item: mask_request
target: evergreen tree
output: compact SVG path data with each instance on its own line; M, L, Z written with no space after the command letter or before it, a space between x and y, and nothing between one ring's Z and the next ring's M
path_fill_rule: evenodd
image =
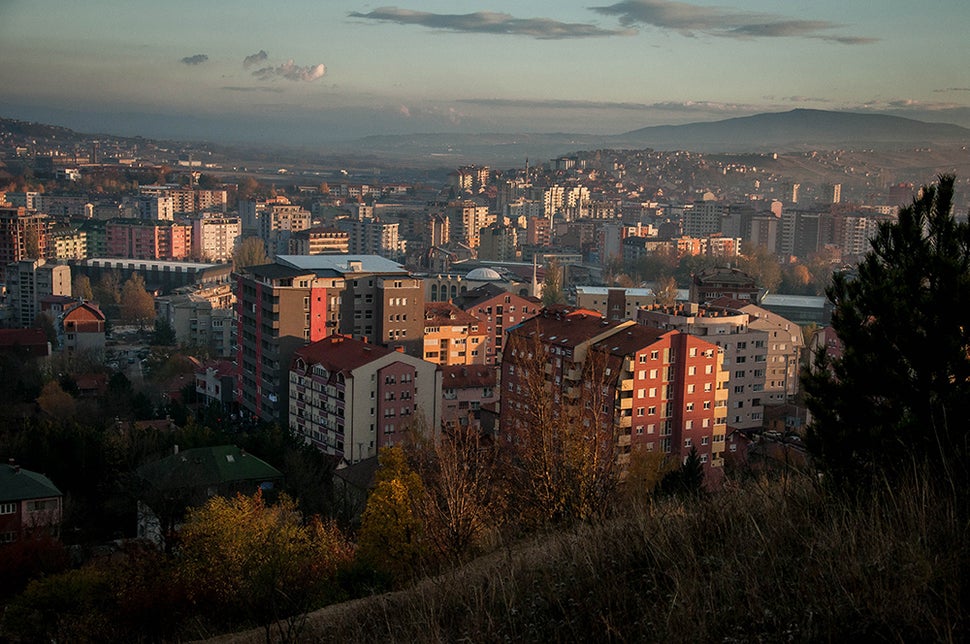
M938 185L923 188L920 196L899 212L898 221L883 223L856 275L837 274L826 293L835 306L831 324L844 346L843 356L830 362L820 353L812 373L806 373L804 383L813 420L808 433L809 444L822 468L838 480L861 480L875 474L891 476L902 468L928 464L945 478L966 477L967 435L970 414L970 225L956 222L951 213L954 177L941 175Z

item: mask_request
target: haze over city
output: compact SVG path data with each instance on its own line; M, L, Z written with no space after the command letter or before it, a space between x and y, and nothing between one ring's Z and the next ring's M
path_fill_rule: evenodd
M793 5L753 0L712 3L647 0L542 3L405 1L389 7L358 1L296 2L277 7L254 2L118 2L73 3L0 1L1 114L7 117L55 123L83 131L171 138L311 145L377 134L511 132L618 133L646 126L714 120L799 107L885 113L970 126L970 93L965 72L969 61L962 30L970 18L970 5L958 0L942 0L931 7L898 0L879 3L825 1Z

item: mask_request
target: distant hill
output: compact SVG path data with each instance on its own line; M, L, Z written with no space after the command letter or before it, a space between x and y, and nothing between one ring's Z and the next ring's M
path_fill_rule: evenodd
M779 113L767 113L712 122L704 122L673 126L647 127L622 134L612 138L619 142L658 149L674 148L701 151L726 151L780 149L786 150L833 145L844 147L861 145L880 148L905 144L929 144L970 142L970 129L948 123L930 123L896 116L802 109Z
M398 136L390 135L366 137L348 146L357 152L392 157L411 156L418 163L434 158L442 162L469 160L486 163L497 163L515 160L520 163L526 157L537 159L552 158L578 150L602 148L651 148L657 150L687 150L706 153L769 152L790 152L824 148L867 148L887 150L908 146L952 145L970 143L970 129L948 123L932 123L888 115L801 109L786 112L761 114L710 122L648 127L616 135L599 135L568 133L415 134Z

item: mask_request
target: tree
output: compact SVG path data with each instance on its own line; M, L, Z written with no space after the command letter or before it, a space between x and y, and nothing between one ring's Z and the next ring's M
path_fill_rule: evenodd
M415 575L426 558L427 550L424 524L415 508L425 493L424 484L420 477L409 465L403 449L398 446L382 448L379 455L379 467L375 475L375 486L369 496L362 518L358 542L360 557L376 569L392 577L400 583Z
M93 291L94 298L107 317L116 318L118 314L118 310L121 300L121 282L119 274L115 271L108 271L102 273Z
M307 611L317 605L325 596L339 568L352 558L352 549L333 523L325 523L316 517L304 523L294 501L283 494L275 505L268 504L258 490L253 496L238 495L232 499L216 496L203 506L189 511L187 520L180 533L181 543L182 576L196 600L233 620L259 623L265 627L268 642L271 628L276 624L280 640L295 642Z
M162 346L172 346L176 344L177 340L176 333L172 325L162 318L155 319L154 331L152 337L152 344Z
M123 323L130 324L137 324L140 328L152 322L155 318L154 298L145 288L144 280L141 275L134 273L124 284L121 290L120 317Z
M489 528L494 527L504 508L505 495L500 493L499 477L500 459L498 447L494 441L483 440L480 430L467 426L449 425L438 435L412 427L405 450L409 462L420 476L425 488L425 494L418 496L416 507L424 523L429 540L439 554L452 559L458 559L474 550Z
M806 401L814 419L808 431L808 443L823 469L839 481L897 474L902 466L926 464L949 480L967 475L968 427L970 420L970 330L966 311L970 311L970 224L957 222L951 213L954 177L940 175L938 185L923 187L921 195L899 213L897 222L883 222L856 274L836 274L826 293L834 305L831 325L845 347L841 358L829 361L821 351L816 357L816 369L805 374Z
M565 303L566 299L563 289L563 270L558 261L553 259L547 267L545 273L542 290L542 304L546 306Z
M663 306L673 306L676 301L678 288L675 278L669 276L659 278L656 284L654 291L656 302Z
M247 237L240 242L233 255L233 262L234 270L239 270L251 266L256 266L268 263L268 259L264 241L258 237Z
M86 301L94 300L94 297L90 279L87 275L77 274L72 283L72 296L76 299L82 299Z
M76 402L74 398L62 388L58 382L52 380L45 384L37 401L38 406L42 412L57 420L64 421L73 418L76 411Z

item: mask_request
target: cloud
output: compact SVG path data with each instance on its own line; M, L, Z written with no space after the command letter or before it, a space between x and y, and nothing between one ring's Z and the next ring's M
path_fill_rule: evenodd
M632 110L636 111L655 110L674 112L719 112L732 113L752 110L756 108L750 105L704 101L662 102L647 103L629 102L595 101L560 99L489 99L462 99L456 102L492 107L505 107L535 109L599 109Z
M251 66L265 62L268 58L268 54L265 50L261 50L254 54L246 56L243 61L243 66L246 68L252 67Z
M789 19L779 15L741 11L724 8L703 6L667 0L625 0L608 6L590 7L593 11L604 15L617 16L621 24L629 27L645 25L673 31L685 36L693 36L698 33L719 37L741 39L794 37L813 38L844 44L868 44L877 40L870 38L828 34L830 30L844 26L830 21Z
M252 72L253 76L260 80L270 80L276 78L283 78L287 80L296 81L312 82L324 76L326 72L326 67L322 64L303 66L296 65L292 59L278 66L271 66L263 67Z
M545 18L520 19L504 13L490 12L479 12L467 14L438 14L391 7L383 7L367 13L351 12L350 17L408 25L418 25L430 28L454 32L528 36L538 39L559 39L630 35L636 32L629 29L605 29L592 24L580 23L567 23Z
M949 88L934 89L933 92L935 93L958 92L970 92L970 87L947 87Z
M283 93L282 89L278 87L256 86L224 86L220 88L225 91L244 92L260 92Z
M181 62L187 65L198 65L208 61L209 58L208 55L200 53L182 58L180 62Z

